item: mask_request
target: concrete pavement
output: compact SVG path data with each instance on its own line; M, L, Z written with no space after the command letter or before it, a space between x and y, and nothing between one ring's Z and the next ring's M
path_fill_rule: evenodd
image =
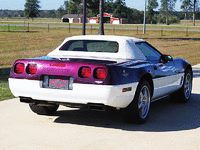
M144 125L138 125L128 124L123 121L118 111L102 112L97 112L72 109L60 106L58 112L53 116L43 116L35 114L30 110L28 104L20 103L18 98L13 99L0 102L0 150L55 150L113 150L141 150L145 149L150 150L200 150L200 80L200 65L195 66L193 66L194 74L193 87L191 99L187 104L182 104L172 103L168 98L152 103L151 110L148 120Z

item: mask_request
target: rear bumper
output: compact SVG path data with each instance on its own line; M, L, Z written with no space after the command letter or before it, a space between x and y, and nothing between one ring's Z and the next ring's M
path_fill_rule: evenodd
M42 88L42 84L41 81L34 80L20 79L9 78L9 85L10 89L14 96L19 97L29 97L33 99L49 101L58 102L73 103L86 104L90 103L103 104L107 106L115 107L120 108L124 108L128 106L131 102L133 100L138 83L134 83L121 85L114 85L116 86L108 85L99 85L85 84L73 83L73 90L66 90L56 89ZM132 91L122 92L123 87L124 88L129 88L127 87L131 87Z

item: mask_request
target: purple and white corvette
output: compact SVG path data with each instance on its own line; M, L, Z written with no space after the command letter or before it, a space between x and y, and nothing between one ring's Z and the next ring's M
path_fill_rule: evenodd
M121 110L123 116L125 121L135 123L144 123L149 115L150 103L157 100L170 95L171 99L177 102L188 102L191 95L193 75L191 65L183 59L176 58L174 59L168 55L164 55L148 43L141 39L131 37L117 36L93 35L77 36L67 38L60 46L46 56L26 59L16 60L12 68L9 79L9 85L12 92L16 97L19 97L21 102L29 103L31 110L38 114L51 115L57 111L59 104L70 107L87 108L95 110L105 110L109 107L113 107Z

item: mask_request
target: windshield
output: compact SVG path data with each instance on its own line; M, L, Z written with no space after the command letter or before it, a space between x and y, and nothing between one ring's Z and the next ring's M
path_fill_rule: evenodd
M73 51L90 52L100 52L117 53L118 51L118 43L114 41L110 41L94 40L72 40L67 42L58 50L67 51Z

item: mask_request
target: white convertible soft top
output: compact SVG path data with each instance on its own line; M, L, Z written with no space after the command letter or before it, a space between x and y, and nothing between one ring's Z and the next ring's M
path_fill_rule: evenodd
M48 54L48 56L52 57L61 58L70 58L68 57L82 58L99 59L97 58L110 59L140 59L144 60L146 59L142 52L135 46L136 41L137 42L144 42L144 40L132 37L122 36L103 35L82 35L80 36L75 36L66 38L62 44L53 51ZM93 52L65 51L59 50L67 41L71 41L69 40L94 40L113 41L118 42L119 46L119 49L117 53L99 52Z

